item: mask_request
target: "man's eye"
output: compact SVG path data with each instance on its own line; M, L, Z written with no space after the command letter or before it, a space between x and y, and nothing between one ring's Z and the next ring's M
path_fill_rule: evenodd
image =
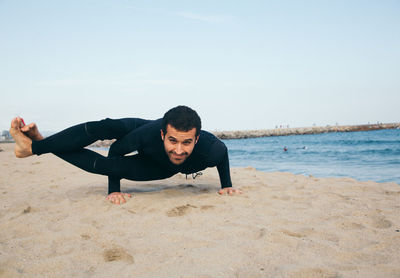
M177 141L173 139L170 139L171 144L172 143L176 143Z
M190 145L191 142L187 141L186 141L182 143L184 144L183 145L187 146Z

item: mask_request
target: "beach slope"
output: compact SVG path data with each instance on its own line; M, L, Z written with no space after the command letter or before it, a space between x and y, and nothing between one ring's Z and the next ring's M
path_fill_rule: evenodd
M123 205L113 205L106 201L107 181L106 177L89 174L51 155L18 159L13 156L13 144L2 144L0 155L0 277L263 277L400 277L400 185L393 183L360 182L349 178L317 178L287 173L263 173L250 168L232 168L232 178L235 186L243 190L244 194L236 196L220 196L216 193L219 188L217 169L210 169L194 180L179 174L167 180L148 182L123 181L122 191L133 193L133 198Z

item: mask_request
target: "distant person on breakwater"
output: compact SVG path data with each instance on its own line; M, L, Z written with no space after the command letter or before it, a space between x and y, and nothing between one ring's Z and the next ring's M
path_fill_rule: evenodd
M52 153L85 171L108 176L109 183L108 196L105 198L115 204L126 203L125 198L132 195L120 191L120 182L122 178L138 181L158 180L168 178L178 173L191 174L196 173L209 167L217 167L219 173L221 186L220 194L228 194L243 193L239 190L232 187L227 149L224 143L209 132L201 130L201 119L195 111L186 106L178 106L165 113L163 118L156 120L146 120L138 118L108 119L80 124L66 129L47 138L42 137L35 123L25 125L23 118L14 118L11 123L10 132L16 143L14 151L16 156L20 158L48 153ZM96 140L117 139L109 148L108 158L86 148ZM135 151L136 155L128 155Z

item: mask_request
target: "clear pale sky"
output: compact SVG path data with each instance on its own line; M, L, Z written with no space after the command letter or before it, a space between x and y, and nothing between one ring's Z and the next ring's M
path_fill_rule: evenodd
M373 122L400 122L400 1L215 1L130 1L126 0L94 1L44 1L0 0L0 130L8 129L10 120L17 115L23 116L27 122L35 121L42 130L56 131L77 123L105 118L136 117L153 119L162 117L167 109L180 104L189 105L199 113L207 130L263 129L283 125L293 127L317 125L358 124Z

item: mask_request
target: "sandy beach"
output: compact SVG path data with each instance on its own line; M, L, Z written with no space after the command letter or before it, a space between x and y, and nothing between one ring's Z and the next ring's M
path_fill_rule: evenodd
M400 186L395 183L360 182L349 178L318 178L286 173L264 173L251 168L233 168L231 172L234 185L242 189L245 194L234 196L218 196L219 182L217 169L209 169L194 180L179 174L167 180L144 182L122 181L122 191L134 194L125 205L114 205L106 201L107 177L87 173L52 155L35 156L24 159L14 158L13 144L0 144L0 203L0 277L400 277Z

